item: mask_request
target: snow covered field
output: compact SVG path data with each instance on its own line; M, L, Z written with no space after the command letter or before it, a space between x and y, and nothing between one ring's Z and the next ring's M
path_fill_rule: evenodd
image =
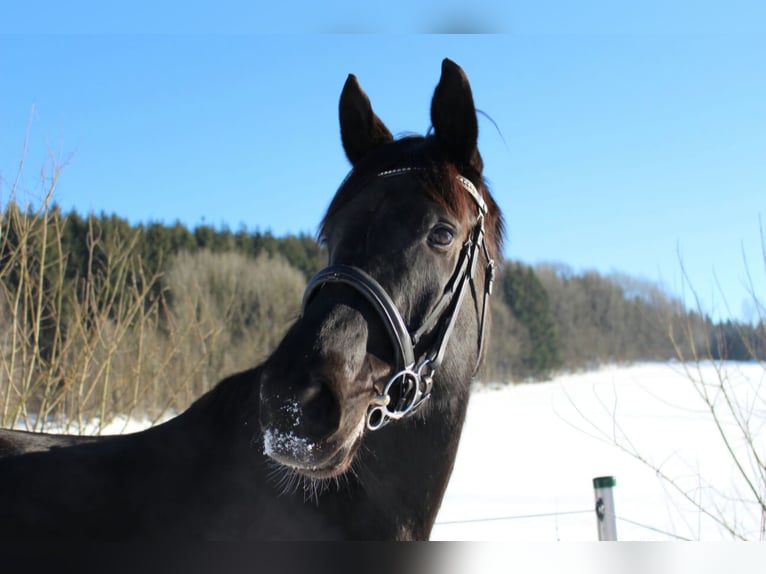
M592 478L611 474L618 480L614 492L618 540L728 540L733 537L690 504L646 466L619 447L634 448L708 508L719 509L743 534L759 540L762 518L752 504L753 497L742 480L689 376L711 383L718 381L715 364L703 364L699 372L694 365L662 364L647 364L624 367L606 367L596 371L561 376L549 382L520 385L480 385L473 393L453 475L432 535L433 540L518 541L597 541ZM722 368L742 410L749 410L753 436L761 453L766 453L766 370L762 365L729 363ZM151 422L118 418L105 426L104 434L133 432L149 426ZM732 446L737 453L743 453L742 435L721 409L727 434L737 439ZM96 432L97 424L93 422L81 430L86 434ZM755 477L759 471L746 462L746 471ZM766 479L757 483L763 491Z
M592 478L611 474L618 481L614 491L618 540L671 540L679 538L699 540L730 540L728 533L685 501L650 469L614 444L632 447L709 508L717 508L749 538L759 539L762 518L755 508L739 499L753 500L723 444L710 415L680 363L604 368L598 371L562 376L545 383L477 389L473 395L453 475L433 533L433 540L585 541L598 540ZM761 454L766 450L766 372L761 364L724 364L724 372L742 409L750 409L752 430ZM689 374L711 384L717 380L714 364L704 364L698 372L693 365ZM732 447L742 454L742 434L723 413L726 432L737 439ZM751 477L759 471L746 464Z

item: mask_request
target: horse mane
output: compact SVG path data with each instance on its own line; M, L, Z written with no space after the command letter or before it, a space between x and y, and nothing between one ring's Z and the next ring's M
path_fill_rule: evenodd
M416 168L415 176L421 180L427 196L462 221L468 221L475 213L476 205L457 180L458 174L467 177L475 186L487 204L488 210L486 217L486 238L491 257L497 261L502 251L505 228L503 217L481 173L470 165L458 166L451 162L436 136L411 135L378 147L367 154L347 176L341 184L320 224L318 238L320 242L324 242L327 221L345 206L359 189L369 184L380 172L399 167Z

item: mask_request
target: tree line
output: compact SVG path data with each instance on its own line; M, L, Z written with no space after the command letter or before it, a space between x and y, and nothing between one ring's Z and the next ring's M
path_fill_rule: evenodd
M158 318L158 328L168 333L184 311L208 322L214 312L226 317L227 324L207 324L209 333L225 333L230 353L235 341L247 339L254 354L265 355L297 312L303 282L326 264L326 253L310 234L275 236L267 231L199 225L191 229L179 223L168 224L160 222L132 224L117 215L64 213L56 205L39 213L24 212L12 202L4 207L1 218L0 279L4 287L6 315L20 308L14 300L23 284L31 287L27 297L43 302L33 333L34 342L42 349L41 361L55 352L84 298L89 285L91 298L107 297L113 310L128 293L125 286L146 291L144 305L167 305ZM577 272L561 264L527 265L514 260L502 263L492 304L492 333L482 378L512 381L543 379L560 370L586 369L603 363L670 359L703 351L712 358L743 360L766 357L764 327L729 321L717 324L707 317L691 311L653 283L617 274L604 275L594 271ZM264 291L259 294L235 281L236 275L247 276L248 265L259 268L250 279ZM243 359L220 361L220 369L244 366L255 357L242 347ZM23 242L37 243L41 258L18 266L18 258L35 249ZM281 294L263 278L272 273L285 278ZM294 313L290 317L277 314L277 302ZM119 255L133 262L122 265L114 264ZM92 307L105 304L94 299ZM96 279L100 288L93 294Z

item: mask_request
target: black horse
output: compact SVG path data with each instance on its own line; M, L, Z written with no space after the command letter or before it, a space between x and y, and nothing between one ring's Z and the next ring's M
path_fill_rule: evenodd
M306 289L301 315L265 363L225 379L178 417L162 425L131 435L89 438L0 431L0 536L311 539L428 539L451 473L468 402L470 383L480 363L495 258L501 247L503 220L482 178L482 161L477 148L477 119L470 87L462 68L445 59L431 106L433 135L394 140L352 74L348 77L339 103L342 143L353 168L337 192L321 225L321 237L329 252L329 266L312 279Z

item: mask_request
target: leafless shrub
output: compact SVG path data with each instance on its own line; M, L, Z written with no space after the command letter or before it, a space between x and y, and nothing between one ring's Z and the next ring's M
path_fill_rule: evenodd
M233 253L180 253L168 262L166 277L161 274L161 262L150 269L137 252L140 229L105 233L96 217L88 217L85 235L87 262L75 266L63 240L68 220L52 202L63 165L52 160L41 172L37 192L22 189L24 162L20 162L18 173L0 208L0 427L20 426L43 432L55 422L55 428L77 433L96 420L100 430L116 415L137 415L156 420L182 410L226 374L251 366L271 351L297 313L305 278L282 259L263 255L254 259Z
M172 258L164 281L169 293L171 317L168 333L184 350L178 357L206 357L189 381L187 392L190 397L196 396L208 389L224 375L253 366L273 349L297 315L305 280L302 274L281 258L263 254L253 259L234 252L214 254L207 250L194 253L180 253ZM183 365L176 365L177 369L183 371Z

